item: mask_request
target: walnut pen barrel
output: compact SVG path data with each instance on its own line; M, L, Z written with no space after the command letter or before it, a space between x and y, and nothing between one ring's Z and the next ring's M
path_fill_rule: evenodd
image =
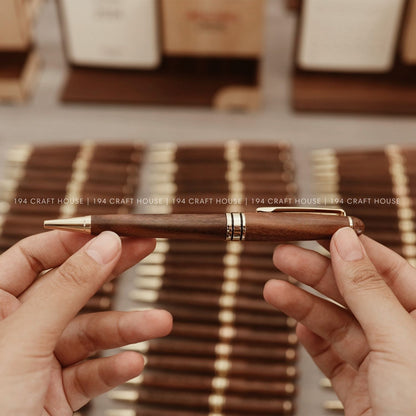
M330 237L339 229L345 227L351 227L360 235L364 230L364 224L358 218L345 216L319 214L299 213L246 213L246 239L259 241L268 240L284 241L313 240L326 239Z
M170 215L156 214L141 215L117 215L91 216L91 234L98 234L106 230L113 231L121 235L128 236L150 238L158 237L163 238L225 240L226 218L224 214L186 214L174 214Z
M312 213L291 213L283 212L273 213L237 213L217 214L174 214L168 215L158 214L136 215L115 215L91 216L90 230L92 234L98 234L103 231L109 230L125 236L144 237L157 237L175 239L235 240L268 241L287 241L328 239L339 229L343 227L351 227L360 235L364 230L364 225L362 221L353 217ZM44 224L51 228L56 228L49 224Z

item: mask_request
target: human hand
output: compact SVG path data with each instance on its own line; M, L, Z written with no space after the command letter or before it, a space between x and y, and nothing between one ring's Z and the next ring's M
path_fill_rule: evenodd
M365 236L358 237L351 229L345 228L336 232L330 243L331 260L313 251L289 245L278 246L274 254L274 263L281 270L339 303L342 307L316 296L286 282L273 280L267 283L264 290L265 300L298 321L297 332L300 341L326 376L331 380L334 389L344 406L346 416L416 416L416 269L396 253Z
M75 316L88 300L105 282L119 274L139 261L154 249L155 240L124 239L123 243L115 233L105 232L92 240L90 236L58 231L53 231L26 238L0 256L0 407L2 415L25 416L69 416L92 398L138 375L143 367L143 358L135 352L123 352L110 357L83 361L97 350L114 348L127 344L165 335L170 332L172 323L170 314L164 311L130 312L104 312ZM39 273L50 268L55 268L39 278Z

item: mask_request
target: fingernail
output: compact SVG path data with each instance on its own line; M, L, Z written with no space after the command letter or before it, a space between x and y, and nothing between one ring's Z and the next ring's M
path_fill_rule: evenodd
M87 247L86 254L99 264L103 265L107 264L113 260L118 253L120 249L121 243L120 239L115 233L106 231L100 234L100 235L93 239L89 246Z
M355 261L359 260L363 258L363 249L360 241L354 230L346 227L339 230L335 233L333 237L336 249L341 258L345 261Z

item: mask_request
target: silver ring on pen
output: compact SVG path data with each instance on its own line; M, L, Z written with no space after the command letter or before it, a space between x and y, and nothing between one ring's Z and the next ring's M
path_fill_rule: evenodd
M241 220L242 226L242 234L240 240L245 240L246 234L246 217L244 213L240 213Z
M240 241L245 240L246 230L246 218L244 213L226 213L226 241Z
M233 230L233 225L232 214L230 213L226 213L226 241L230 241L232 240Z

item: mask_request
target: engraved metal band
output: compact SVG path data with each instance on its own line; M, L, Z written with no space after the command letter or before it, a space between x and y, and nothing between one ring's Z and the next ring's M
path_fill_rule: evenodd
M246 232L246 218L244 213L226 213L226 241L241 241L245 240Z
M240 241L241 239L242 231L241 216L237 213L232 213L233 223L233 231L232 240L235 241L235 240Z
M226 239L227 241L231 241L232 240L233 230L233 218L231 213L226 213Z
M246 234L246 217L244 213L240 213L241 220L242 232L240 240L242 241L245 240Z

